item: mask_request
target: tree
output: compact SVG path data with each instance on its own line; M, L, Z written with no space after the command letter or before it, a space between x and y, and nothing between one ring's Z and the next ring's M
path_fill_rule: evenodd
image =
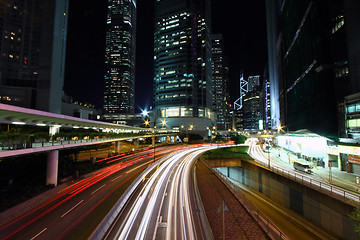
M247 137L243 135L239 134L236 134L231 136L231 140L235 142L235 144L241 144L245 143L245 142L247 139Z

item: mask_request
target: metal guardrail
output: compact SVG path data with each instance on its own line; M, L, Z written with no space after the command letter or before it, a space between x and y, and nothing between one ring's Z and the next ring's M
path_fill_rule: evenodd
M294 172L293 170L287 170L280 167L267 164L254 158L253 158L256 162L258 164L282 176L300 183L320 192L328 195L332 197L349 203L354 204L360 205L360 195L351 192L334 186L330 184L315 180L309 177L304 176L304 174ZM249 153L251 147L249 147L248 154L251 156Z
M69 140L55 141L43 142L39 142L24 144L20 144L21 146L16 149L10 149L10 147L1 147L0 145L0 152L3 151L11 151L27 149L36 148L65 145L72 144L91 143L104 142L125 140L137 138L146 138L153 137L153 135L143 135L141 136L131 136L123 137L103 138L87 139ZM154 136L159 137L173 135L173 133L169 134L157 134Z
M287 170L280 167L274 166L270 166L270 169L274 172L289 179L293 180L323 193L331 196L340 200L342 200L354 204L352 203L360 204L360 196L335 186L304 176L303 174L297 173L291 170ZM265 164L260 163L262 162L258 162L259 164L264 166L268 168L269 167Z
M202 162L211 170L215 173L218 177L229 189L240 202L253 217L259 224L266 233L273 239L287 240L289 239L264 213L263 214L259 208L258 208L253 204L247 198L241 191L237 190L239 188L231 182L227 177L218 170L211 167L206 161L207 160L202 159Z

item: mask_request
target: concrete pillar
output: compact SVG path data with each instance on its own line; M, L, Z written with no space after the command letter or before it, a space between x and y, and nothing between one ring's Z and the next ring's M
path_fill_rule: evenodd
M116 141L118 142L115 142L115 151L118 155L120 152L120 141Z
M138 140L137 138L133 140L134 146L136 148L140 147L139 146L139 138Z
M52 186L57 186L58 170L58 158L59 152L60 151L56 150L48 153L47 158L47 167L46 180L46 184L47 186L51 185Z
M166 140L165 141L166 143L170 143L170 136L166 136Z
M57 133L59 133L60 127L58 126L50 126L49 129L49 133L51 136Z

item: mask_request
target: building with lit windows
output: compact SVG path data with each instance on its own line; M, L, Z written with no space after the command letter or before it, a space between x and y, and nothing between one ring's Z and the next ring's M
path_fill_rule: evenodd
M0 47L1 51L0 58L0 102L13 105L56 113L61 113L61 106L62 102L65 65L67 24L68 18L68 0L49 0L43 1L33 0L11 1L6 0L0 2Z
M106 35L105 60L105 77L104 100L104 110L109 115L116 114L134 114L135 96L135 59L136 27L136 0L108 0L107 24Z
M270 83L268 75L268 67L266 66L265 68L263 81L261 89L260 98L260 106L261 118L263 122L263 128L267 130L270 129L271 129L271 114L270 95Z
M230 125L229 113L230 109L229 80L229 73L228 60L224 54L224 45L223 38L222 34L212 34L212 73L213 97L213 110L216 115L216 126L218 130L227 130L232 127Z
M291 130L307 129L313 132L333 138L345 136L346 132L344 121L344 100L346 96L360 92L360 65L358 60L360 55L360 34L358 30L360 2L356 0L322 1L313 1L309 0L299 1L269 0L266 4L268 34L269 78L270 79L272 128L277 128L281 124Z
M156 125L165 128L179 129L184 131L192 126L192 131L200 134L205 137L207 134L207 128L211 127L214 123L212 121L213 115L211 110L212 106L211 49L210 22L210 0L193 0L189 1L167 0L157 0L155 3L155 22L154 45L154 100L156 120Z
M261 121L260 106L260 76L256 75L258 76L249 76L248 79L248 88L249 90L243 99L242 116L242 121L243 129L246 130L261 130L262 128L263 127L259 125L260 119Z
M250 92L258 88L259 88L260 84L260 75L255 75L257 76L249 76L248 79L248 92Z

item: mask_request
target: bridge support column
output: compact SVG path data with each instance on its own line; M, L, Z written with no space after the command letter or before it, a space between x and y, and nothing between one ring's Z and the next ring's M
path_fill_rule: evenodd
M120 152L120 141L116 141L118 142L115 142L115 151L118 155Z
M166 136L165 144L166 143L170 143L170 136Z
M60 127L58 126L50 126L49 129L49 134L52 136L57 133L59 133L60 129Z
M48 153L47 158L47 168L46 181L46 185L49 186L49 185L53 186L57 186L58 168L58 158L59 152L60 151L56 150Z

